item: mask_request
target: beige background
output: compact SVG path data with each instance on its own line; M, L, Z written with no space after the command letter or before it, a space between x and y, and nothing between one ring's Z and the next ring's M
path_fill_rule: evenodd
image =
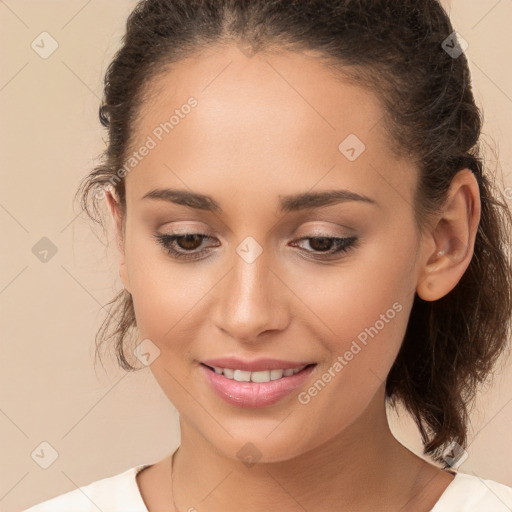
M93 366L94 336L104 315L102 307L121 286L114 257L99 240L101 230L91 231L91 224L71 199L81 177L98 162L95 158L105 146L97 115L103 75L123 33L126 17L136 3L132 0L0 0L1 68L0 72L1 150L0 226L2 235L0 294L2 345L1 358L0 444L1 448L0 511L12 512L139 464L157 461L179 445L178 417L147 369L136 374L126 374L117 369L113 357L103 370L100 364ZM469 43L468 52L477 100L485 109L485 134L496 140L505 187L512 187L512 75L511 0L456 0L451 2L451 15L456 29ZM473 430L468 458L459 469L512 486L512 371L510 363L480 395L473 418ZM391 417L397 437L416 451L419 447L417 435L409 420ZM47 59L42 59L30 46L42 31L48 31L60 47ZM45 441L58 452L58 459L44 470L30 456ZM42 237L50 238L58 251L46 264L38 261L31 249Z

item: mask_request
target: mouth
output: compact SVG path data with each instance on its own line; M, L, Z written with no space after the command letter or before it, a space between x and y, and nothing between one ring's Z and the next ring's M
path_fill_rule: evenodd
M302 364L293 368L276 368L263 370L251 371L234 368L227 368L207 365L201 362L199 366L206 381L214 393L230 405L243 408L262 408L277 403L301 387L310 377L315 370L317 363Z
M201 363L201 364L211 371L219 375L222 375L228 379L237 381L238 382L244 382L265 383L290 377L299 373L310 367L314 366L318 363L312 363L299 366L295 368L277 369L272 369L256 371L250 371L233 368L225 368L217 366L211 366Z

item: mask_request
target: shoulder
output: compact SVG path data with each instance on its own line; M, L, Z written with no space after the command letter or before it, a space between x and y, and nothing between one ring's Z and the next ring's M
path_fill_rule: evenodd
M128 469L121 473L95 481L89 484L42 502L22 511L25 512L70 512L85 512L103 510L111 512L148 512L138 488L136 478L136 473L148 465L140 465Z
M512 510L512 488L492 480L486 480L474 475L462 473L457 473L451 484L447 488L431 512L480 512L484 510L487 512L507 512Z

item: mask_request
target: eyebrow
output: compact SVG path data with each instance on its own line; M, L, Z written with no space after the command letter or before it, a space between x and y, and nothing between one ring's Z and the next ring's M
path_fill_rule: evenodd
M362 202L377 205L376 201L364 195L352 192L348 190L329 190L331 191L312 192L308 192L285 196L279 195L279 208L281 212L291 212L314 208L318 208L351 201ZM145 194L141 199L148 199L159 200L185 206L196 209L214 212L221 212L223 211L219 203L210 196L197 193L185 190L173 189L155 189Z

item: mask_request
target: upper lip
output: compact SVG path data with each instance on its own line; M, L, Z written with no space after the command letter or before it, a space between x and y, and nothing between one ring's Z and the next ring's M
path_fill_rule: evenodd
M222 358L210 359L202 361L202 364L212 367L216 367L234 369L238 369L251 372L278 369L293 369L315 363L308 361L290 361L266 358L262 358L249 361L240 359L235 357Z

